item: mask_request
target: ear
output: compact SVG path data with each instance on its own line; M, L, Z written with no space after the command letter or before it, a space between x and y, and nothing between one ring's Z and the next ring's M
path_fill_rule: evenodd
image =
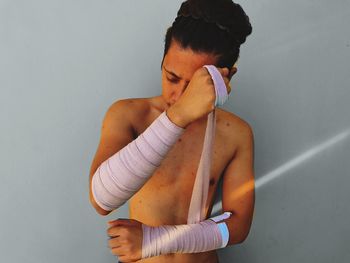
M229 80L231 80L232 76L238 71L236 67L234 66L233 66L230 71L229 73L229 77L228 75Z

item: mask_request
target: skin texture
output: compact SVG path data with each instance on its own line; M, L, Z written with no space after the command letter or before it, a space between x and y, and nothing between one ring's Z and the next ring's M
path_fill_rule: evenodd
M107 227L108 243L112 254L118 256L119 262L149 262L153 263L170 262L186 263L203 262L214 263L219 261L216 251L188 254L174 253L145 259L141 259L142 232L141 222L150 226L186 224L189 205L204 138L207 116L206 112L210 112L215 97L209 83L204 81L206 73L201 69L204 64L215 64L216 60L215 56L209 54L195 53L189 49L184 50L174 41L164 59L162 70L162 95L149 98L125 99L112 104L105 117L101 133L101 140L91 167L90 178L101 163L132 141L148 127L163 111L167 110L170 119L186 129L184 133L174 145L160 166L145 184L129 201L129 219L117 219L110 222ZM248 235L252 221L255 200L254 181L254 142L252 129L249 124L235 114L216 107L217 121L207 205L207 219L210 215L212 208L218 181L223 178L223 190L222 201L223 211L232 211L232 216L225 220L230 233L229 245L242 243ZM228 75L228 69L219 69L230 92L229 81L237 70L233 67ZM97 212L103 215L111 213L100 208L91 197L91 186L90 189L90 199ZM179 79L168 73L165 69L176 74ZM191 78L197 78L196 82Z

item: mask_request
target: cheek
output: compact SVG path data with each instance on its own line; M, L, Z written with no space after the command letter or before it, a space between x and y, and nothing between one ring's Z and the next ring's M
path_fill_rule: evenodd
M171 85L168 81L164 80L162 80L162 92L165 97L170 97L173 92L172 89L173 91L173 89Z

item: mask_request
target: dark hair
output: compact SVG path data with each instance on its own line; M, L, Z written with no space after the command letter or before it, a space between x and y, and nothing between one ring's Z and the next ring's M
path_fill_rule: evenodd
M251 34L252 28L248 17L240 5L235 3L231 0L188 0L182 3L172 26L168 28L165 37L165 42L163 58L161 63L161 67L172 41L177 41L184 49L189 47L195 52L204 52L218 56L217 57L216 67L227 67L230 69L238 59L240 49L240 45L246 41L246 37Z

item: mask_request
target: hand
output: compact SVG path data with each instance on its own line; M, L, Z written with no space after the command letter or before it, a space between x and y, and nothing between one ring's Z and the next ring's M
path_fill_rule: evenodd
M185 127L190 123L208 114L213 111L215 107L214 102L216 97L214 88L214 84L210 74L205 67L201 67L193 74L192 78L187 87L177 102L172 105L171 109L168 110L168 116L174 116L173 119L177 119L179 126ZM233 67L230 72L227 68L217 68L221 74L225 83L228 93L232 92L231 91L230 82L231 77L237 72L237 68Z
M142 242L143 238L142 223L136 220L132 219L116 219L118 220L109 221L108 223L110 227L108 228L107 233L110 237L108 241L109 246L113 255L118 256L120 261L124 263L131 262L135 262L141 259L142 255Z

